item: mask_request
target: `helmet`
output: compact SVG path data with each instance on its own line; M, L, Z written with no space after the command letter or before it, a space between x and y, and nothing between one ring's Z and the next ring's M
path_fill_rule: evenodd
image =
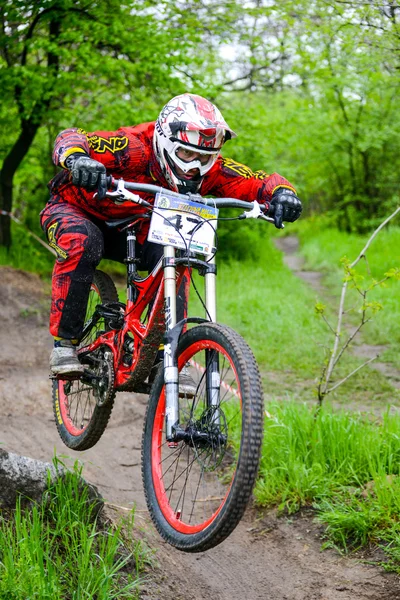
M163 108L156 122L153 141L155 154L160 165L163 173L173 190L183 193L194 193L198 191L204 176L213 166L225 141L236 136L225 121L217 107L203 97L193 94L185 93L170 100Z

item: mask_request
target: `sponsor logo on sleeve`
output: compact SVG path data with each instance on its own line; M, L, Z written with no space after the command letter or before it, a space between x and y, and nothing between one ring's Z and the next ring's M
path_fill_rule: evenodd
M87 138L88 142L91 149L98 153L104 153L108 151L114 154L115 153L122 150L128 146L128 138L125 136L122 137L118 136L112 136L109 138L105 138L97 135L93 135Z
M247 166L228 158L222 158L222 164L223 170L229 174L229 173L233 174L238 175L246 179L251 179L249 178L255 177L253 171Z
M262 180L268 177L269 176L265 171L261 170L258 170L253 174L255 179Z

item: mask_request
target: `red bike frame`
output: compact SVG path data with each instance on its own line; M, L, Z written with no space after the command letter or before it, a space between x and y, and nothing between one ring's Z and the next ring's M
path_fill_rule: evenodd
M125 311L123 328L118 331L112 330L101 335L91 344L80 349L79 354L92 352L100 346L108 346L113 354L113 359L115 375L115 389L132 391L137 385L143 383L148 376L152 367L166 328L164 305L164 281L162 261L161 259L152 272L145 278L136 278L132 284L136 291L136 300L134 301L128 298ZM190 278L190 269L181 265L176 267L176 285L178 290L183 281L187 291ZM125 366L122 360L124 353L124 343L129 333L133 336L133 357L131 366ZM142 316L151 302L153 302L146 324L142 321Z

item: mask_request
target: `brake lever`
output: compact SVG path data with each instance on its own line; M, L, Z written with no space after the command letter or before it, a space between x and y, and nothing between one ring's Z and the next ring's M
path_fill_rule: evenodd
M275 222L273 218L271 217L265 216L267 215L262 214L259 218L267 221L274 224ZM284 229L285 227L284 223L282 223L281 229Z
M119 179L117 185L116 191L107 191L105 197L112 199L116 204L120 204L126 201L130 201L134 203L148 207L152 206L151 204L144 200L138 195L131 192L125 188L123 179ZM97 192L94 195L95 198L97 196Z
M253 205L252 209L241 214L239 218L243 219L246 218L251 218L262 219L272 223L274 223L274 219L271 217L266 216L261 209L260 205L257 201L253 201L252 204ZM282 223L282 228L284 228L284 226Z
M115 204L120 204L128 200L130 200L131 199L126 196L128 195L123 194L122 195L120 191L116 191L110 192L112 191L107 191L105 195L106 198L109 198L113 200ZM136 196L137 195L131 194L132 196ZM136 201L134 200L132 199L132 201Z

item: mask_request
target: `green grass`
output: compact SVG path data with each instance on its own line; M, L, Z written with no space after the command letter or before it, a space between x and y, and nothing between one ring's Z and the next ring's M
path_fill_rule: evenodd
M103 525L96 516L94 505L88 501L87 488L83 488L80 479L81 469L76 466L74 471L59 479L48 490L46 503L23 511L20 501L11 516L0 513L0 600L18 600L25 598L44 600L82 600L87 597L102 600L138 598L139 574L149 554L140 542L128 541L121 525L114 527Z
M289 402L268 404L259 480L255 490L256 501L263 506L276 505L292 514L302 506L312 505L317 509L318 519L327 526L326 534L328 542L344 549L355 548L370 542L381 543L390 558L390 567L400 572L400 415L387 412L378 420L373 420L366 414L333 410L325 406L318 414L308 405Z
M281 373L295 373L305 379L315 376L315 367L319 360L320 350L318 346L325 338L325 327L316 316L314 312L315 294L283 264L282 254L274 246L271 239L266 236L257 240L257 259L248 257L244 260L218 261L217 294L217 309L218 321L229 325L241 333L251 346L263 370ZM204 311L192 290L190 306L190 313L203 316ZM196 283L202 291L202 279L196 277Z
M306 260L306 268L321 271L325 274L324 283L334 294L338 295L342 286L343 272L340 262L341 258L346 256L352 261L357 257L365 245L370 235L349 234L326 226L321 218L308 221L297 227L301 242L301 252ZM380 302L383 308L365 328L364 338L368 344L389 345L389 349L385 352L384 359L394 363L400 368L399 354L400 350L400 281L390 281L383 287L376 288L371 294L371 299ZM371 276L368 273L365 261L361 262L357 270L365 278L364 283L370 283L373 277L378 280L392 268L400 268L400 226L389 226L380 232L373 242L367 254L368 264ZM347 307L354 305L359 306L360 302L355 293L350 292Z
M333 337L327 326L315 312L316 301L322 299L305 282L301 280L284 265L282 253L276 249L271 238L266 235L253 241L257 256L247 256L245 260L226 260L218 262L217 294L217 308L218 320L233 327L243 336L253 349L262 373L264 388L267 398L292 396L314 402L316 385L327 356L326 348L332 347ZM385 405L400 397L399 391L394 389L382 374L368 367L363 369L332 395L334 401L342 404ZM353 357L348 352L336 371L336 379L342 378L365 360ZM204 311L192 290L189 313L203 316ZM327 309L330 322L334 322L334 309L339 300L330 298L333 307ZM332 285L340 289L342 276L337 268ZM326 258L326 264L335 264L329 247ZM376 317L377 328L381 323L383 312ZM305 236L305 246L312 241L310 229L310 237ZM196 277L197 286L202 290L202 280ZM343 255L338 250L339 259Z

